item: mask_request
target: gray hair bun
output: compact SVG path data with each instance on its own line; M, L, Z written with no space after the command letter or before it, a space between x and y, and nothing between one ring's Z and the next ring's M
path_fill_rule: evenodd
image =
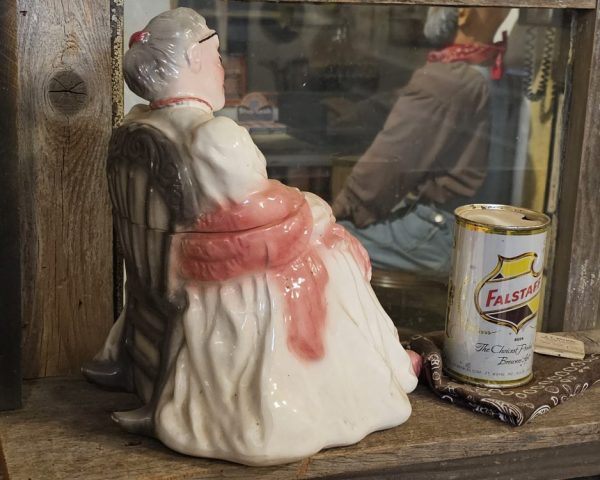
M205 19L193 9L182 7L164 12L152 19L144 29L133 34L130 40L129 50L125 53L123 61L123 71L125 80L129 88L137 95L149 101L159 98L170 80L179 77L180 68L190 64L187 54L188 48L205 34L208 29Z

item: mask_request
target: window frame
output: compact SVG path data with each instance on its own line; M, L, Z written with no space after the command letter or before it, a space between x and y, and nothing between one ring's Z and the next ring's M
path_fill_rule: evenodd
M577 50L569 52L569 72L572 82L566 96L565 109L566 114L562 120L563 136L559 147L560 155L558 168L559 176L552 188L555 196L549 203L553 204L551 215L553 223L546 266L547 275L543 323L543 329L547 331L569 331L600 328L600 248L593 249L600 236L600 222L594 223L593 216L600 217L600 163L593 160L600 157L600 108L595 107L600 104L600 7L596 0L438 0L434 2L422 0L311 0L311 3L387 4L410 5L484 6L504 7L574 9L571 45ZM285 3L302 3L302 0L267 0Z
M600 13L596 0L433 0L438 5L575 9L576 28L572 29L574 50L570 52L570 72L573 82L566 103L563 121L564 134L560 148L559 178L551 187L556 194L553 216L555 229L554 254L548 260L549 277L544 328L549 331L600 328L600 249L595 245L600 235L600 222L594 221L600 214L600 150L600 74ZM25 368L32 359L22 358L19 347L21 330L26 343L32 340L26 335L27 329L51 329L57 318L24 318L25 307L34 300L33 284L46 288L41 280L44 272L31 266L32 256L24 254L26 242L21 242L31 231L22 212L36 211L44 199L36 198L30 190L35 179L23 177L28 173L27 162L40 160L27 157L18 146L29 139L17 137L21 104L29 102L30 92L19 91L18 71L40 52L34 48L22 49L21 45L35 41L39 44L58 45L66 44L63 29L52 29L50 35L27 40L28 31L17 28L22 16L35 15L36 3L25 0L11 0L5 8L0 31L3 41L0 46L8 62L0 81L6 95L1 99L3 110L12 123L7 129L9 141L4 145L7 168L0 177L1 207L12 215L3 215L0 222L5 237L2 250L11 261L4 264L0 293L0 305L9 305L0 324L0 357L4 366L0 371L0 408L15 408L19 405L20 383L19 363ZM123 48L123 0L86 4L85 9L110 20L97 27L104 38L111 37L110 45L96 47L99 56L109 52L110 62L98 61L103 70L96 73L112 78L112 109L104 109L98 123L98 138L108 135L111 127L119 124L123 116L123 81L121 67ZM87 322L85 328L95 332L105 331L106 323L96 325L99 319L78 317L77 311L64 309L60 323L67 328L83 321ZM119 310L122 279L118 252L114 253L113 291L101 293L114 299L115 310ZM408 5L428 5L432 3L422 0L347 0L339 3L378 3ZM95 147L84 161L98 165L104 165L106 150ZM44 355L50 356L59 352L65 339L59 331L53 344L47 345ZM75 357L71 364L65 366L65 373L79 370ZM99 168L94 181L97 186L106 180ZM80 2L68 1L61 8L73 8ZM47 85L40 81L35 89L47 89ZM325 3L330 0L312 0L312 3ZM38 16L36 22L51 22ZM96 242L107 242L105 235ZM22 351L33 351L31 345ZM116 252L116 241L111 248ZM88 351L90 358L96 352ZM93 95L91 103L98 101Z

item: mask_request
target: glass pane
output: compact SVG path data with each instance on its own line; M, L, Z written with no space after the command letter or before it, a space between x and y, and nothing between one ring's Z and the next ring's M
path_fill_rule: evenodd
M226 107L217 114L229 116L247 128L266 158L270 177L317 194L331 203L336 218L367 247L374 268L372 286L399 329L414 331L443 329L454 227L453 209L466 203L494 203L518 205L542 211L547 210L550 179L559 142L562 102L564 95L569 16L568 10L532 9L429 7L422 6L290 3L200 0L160 1L150 2L126 2L126 36L143 27L151 16L168 7L185 6L197 9L219 35L226 76ZM134 101L132 93L128 93L129 107Z

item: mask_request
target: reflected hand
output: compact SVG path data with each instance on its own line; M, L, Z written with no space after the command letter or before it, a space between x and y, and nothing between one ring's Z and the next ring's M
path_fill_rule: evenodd
M358 119L357 109L355 103L343 97L333 97L322 100L321 104L325 106L334 117L331 123L337 126L345 124L354 124Z

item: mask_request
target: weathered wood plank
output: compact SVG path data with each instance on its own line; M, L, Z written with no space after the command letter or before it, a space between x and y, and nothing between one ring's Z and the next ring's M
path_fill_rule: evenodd
M18 68L16 54L17 37L16 23L17 15L16 2L12 0L6 3L0 16L0 56L3 60L3 65L0 71L0 130L1 134L0 149L0 157L2 164L0 171L0 255L2 261L2 272L0 279L0 410L20 407L21 385L20 354L21 323L20 310L20 255L18 201L18 152L16 120L18 84L17 80Z
M51 0L46 1L18 0L18 45L20 98L18 114L21 206L23 321L23 367L26 378L77 372L80 364L99 348L113 320L112 301L112 224L104 168L108 141L111 130L111 33L109 0L95 0L86 2Z
M600 473L600 419L598 415L600 388L593 388L522 427L510 427L498 421L443 403L422 386L410 396L414 413L407 423L399 427L370 435L357 445L327 450L304 461L284 466L264 468L247 468L229 463L188 457L171 452L155 440L125 433L110 421L109 411L136 407L138 403L133 395L102 391L78 379L61 378L25 382L24 410L0 414L0 437L11 479L104 479L108 468L112 479L256 478L273 479L339 477L373 478L376 473L392 478L403 472L406 478L451 478L448 473L470 473L470 478L482 478L481 472L504 478L543 478L540 473L552 471L552 479ZM520 460L531 461L525 469ZM565 461L557 461L563 451ZM531 475L539 469L540 476Z
M580 330L600 327L600 168L599 160L600 156L600 14L596 10L593 41L589 43L593 47L590 70L589 85L587 95L586 116L583 139L583 148L577 186L577 200L574 214L573 241L570 257L569 281L567 289L567 300L564 316L569 330Z
M499 452L491 458L479 457L404 466L392 471L372 472L366 475L342 475L327 478L340 478L358 480L369 480L375 477L381 480L395 480L399 479L422 480L445 480L452 479L469 480L492 479L512 479L525 478L529 480L546 480L556 478L575 478L590 477L598 472L598 463L597 459L600 451L600 442L594 442L563 447L558 450L552 447L548 448L506 453Z
M432 3L436 5L461 6L489 6L496 7L500 6L509 7L515 7L552 8L557 8L592 9L596 8L597 0L436 0L432 2L431 0L311 0L311 3L350 3L393 4L418 5L431 5ZM284 2L289 3L303 1L301 0L268 0L271 1Z
M574 338L583 342L586 354L600 353L600 329L595 329L593 330L582 331L574 332L562 332L556 333L559 335Z
M584 330L600 326L600 248L597 243L600 236L600 170L598 160L600 153L600 17L594 10L579 13L573 43L576 50L572 52L573 66L571 94L565 125L565 150L559 196L556 225L557 231L551 292L547 322L547 328L552 331Z

